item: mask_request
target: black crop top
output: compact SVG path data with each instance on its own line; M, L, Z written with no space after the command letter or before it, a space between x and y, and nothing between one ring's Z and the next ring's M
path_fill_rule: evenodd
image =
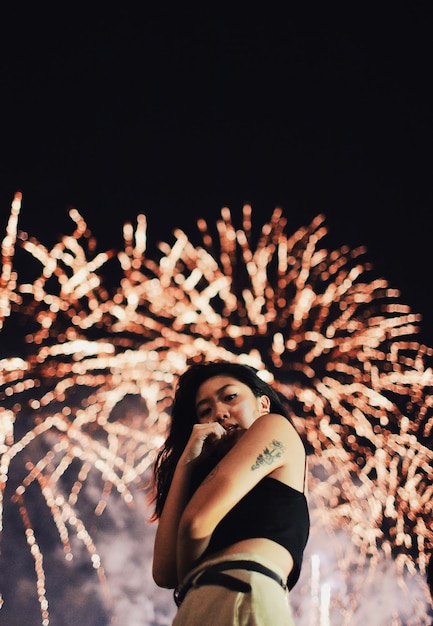
M266 538L272 540L286 548L291 554L294 560L294 567L287 580L288 589L292 589L299 579L303 557L303 553L308 539L310 524L308 506L305 494L271 477L264 477L250 492L246 494L220 522L214 530L208 547L203 556L208 557L212 554L236 542L251 538Z

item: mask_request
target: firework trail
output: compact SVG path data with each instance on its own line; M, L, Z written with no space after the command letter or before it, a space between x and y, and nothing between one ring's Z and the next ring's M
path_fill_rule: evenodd
M312 511L333 530L345 525L357 549L353 555L354 564L375 566L383 554L394 558L401 572L425 571L427 556L433 545L432 517L433 487L431 432L433 426L431 348L415 340L420 318L398 301L398 292L376 276L364 258L365 248L328 251L320 245L327 232L322 215L290 236L285 233L286 219L278 208L256 236L252 226L250 205L244 206L242 227L235 228L229 209L224 208L214 234L203 219L198 221L201 243L196 246L182 230L175 230L173 244L161 243L154 259L147 256L147 219L139 214L136 226L124 224L124 250L100 252L82 216L74 209L69 213L76 229L50 249L17 229L21 197L16 195L2 246L0 325L5 333L13 320L22 327L24 341L17 354L0 360L0 390L3 406L0 411L1 499L0 522L7 507L17 507L34 564L42 624L50 623L42 548L37 536L30 495L37 491L53 521L67 560L72 560L77 539L83 545L103 584L106 576L91 533L80 517L80 499L89 480L99 476L101 490L93 512L100 517L113 490L129 505L134 502L134 490L143 486L144 477L165 434L175 378L191 361L222 358L251 364L288 397L291 414L310 449ZM21 281L15 267L23 257L32 259L33 279Z

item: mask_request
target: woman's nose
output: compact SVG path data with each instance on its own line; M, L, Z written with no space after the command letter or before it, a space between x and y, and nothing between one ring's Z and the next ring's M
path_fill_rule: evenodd
M216 420L218 423L222 423L224 421L228 418L228 413L227 409L223 406L219 406L221 407L217 407L216 414Z

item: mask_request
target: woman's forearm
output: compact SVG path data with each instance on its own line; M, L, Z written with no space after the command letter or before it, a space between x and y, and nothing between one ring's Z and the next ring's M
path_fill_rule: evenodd
M179 529L180 521L191 494L191 477L197 466L208 455L208 451L204 450L208 439L215 440L221 439L225 434L224 428L220 424L214 423L195 424L187 444L177 464L166 500L159 522L155 540L153 570L153 576L155 581L159 586L173 588L180 582L178 578L177 554Z
M186 507L179 522L179 526L177 546L177 566L178 580L182 581L185 575L196 565L198 561L203 555L209 544L213 532L220 518L218 512L212 507L206 511L205 503L209 498L209 493L203 493L203 489L200 487ZM208 476L204 483L207 484L215 475L217 470L215 468ZM215 492L215 485L211 488Z

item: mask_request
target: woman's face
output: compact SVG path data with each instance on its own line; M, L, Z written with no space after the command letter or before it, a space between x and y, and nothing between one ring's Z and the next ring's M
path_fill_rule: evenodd
M249 387L232 376L219 375L208 379L198 389L195 402L197 418L199 423L218 422L229 432L238 429L248 429L255 420L262 415L269 412L270 401L268 396L264 395L257 398Z

